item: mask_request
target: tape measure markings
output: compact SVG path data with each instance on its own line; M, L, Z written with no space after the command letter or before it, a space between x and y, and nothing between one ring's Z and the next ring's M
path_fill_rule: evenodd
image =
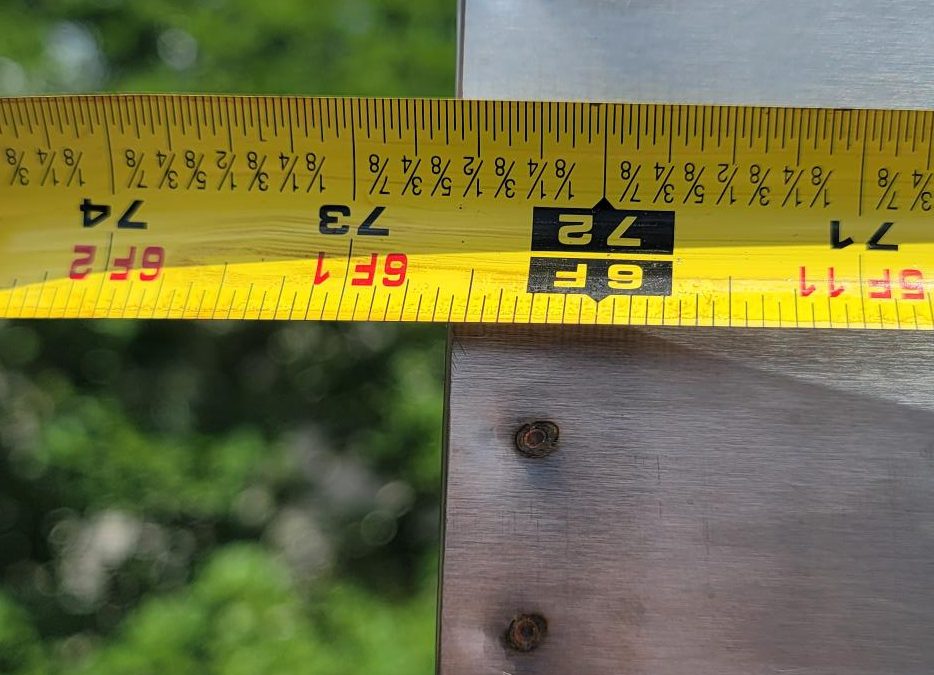
M2 316L332 319L371 320L887 327L933 328L934 314L928 282L934 247L927 221L932 204L932 112L677 105L275 97L159 96L0 98L0 139L7 180L0 179L0 304Z

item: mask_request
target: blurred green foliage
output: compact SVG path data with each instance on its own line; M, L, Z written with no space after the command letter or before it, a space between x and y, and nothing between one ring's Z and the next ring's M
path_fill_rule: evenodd
M60 322L0 323L0 674L177 675L380 674L430 672L433 660L440 468L443 335L440 329L399 325L201 322ZM0 95L77 91L188 91L271 94L450 95L453 90L455 4L423 0L147 0L5 0L0 15Z

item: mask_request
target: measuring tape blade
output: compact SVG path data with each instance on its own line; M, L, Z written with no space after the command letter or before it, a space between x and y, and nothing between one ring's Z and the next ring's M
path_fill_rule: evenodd
M934 240L931 236L933 112L463 100L128 95L0 98L0 316L556 323L934 329Z

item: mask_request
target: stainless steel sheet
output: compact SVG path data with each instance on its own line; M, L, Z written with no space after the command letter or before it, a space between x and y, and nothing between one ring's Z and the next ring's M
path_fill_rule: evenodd
M810 331L469 327L453 328L450 343L446 503L438 667L444 675L707 675L926 675L934 669L934 343L928 334ZM934 107L934 13L922 2L716 0L462 0L460 92L469 97L904 107ZM518 455L513 438L519 424L544 418L560 426L559 450L544 460ZM510 619L520 612L539 612L548 619L548 633L538 649L522 654L506 647L503 637Z

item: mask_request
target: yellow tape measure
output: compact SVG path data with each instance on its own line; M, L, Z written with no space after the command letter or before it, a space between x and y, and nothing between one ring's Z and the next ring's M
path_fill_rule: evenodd
M0 317L183 318L471 322L501 322L934 329L932 112L782 108L438 100L134 95L0 99Z

